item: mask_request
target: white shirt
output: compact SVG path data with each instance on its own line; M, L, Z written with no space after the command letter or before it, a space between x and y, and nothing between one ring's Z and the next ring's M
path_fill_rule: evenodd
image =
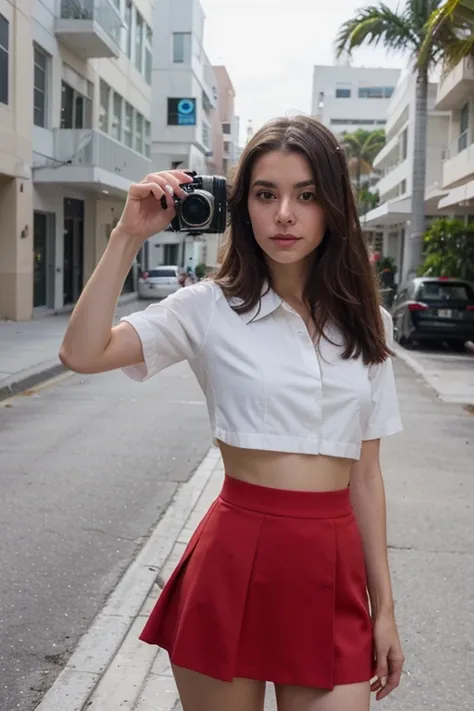
M359 459L362 440L376 439L402 430L391 358L378 365L366 366L361 358L342 360L342 337L334 327L328 328L328 335L339 345L333 345L323 337L317 347L313 344L302 318L272 290L262 295L259 306L241 316L232 309L239 301L226 299L220 287L211 281L204 281L181 290L161 301L122 319L134 326L143 344L144 363L124 368L124 372L133 379L142 381L171 365L187 359L205 395L214 438L236 447L308 454L319 454ZM391 316L382 309L389 344L393 330Z

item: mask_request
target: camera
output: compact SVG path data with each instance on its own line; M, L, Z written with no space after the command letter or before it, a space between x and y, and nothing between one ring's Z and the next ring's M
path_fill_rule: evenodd
M177 214L167 229L174 232L185 232L189 234L204 233L223 233L227 225L227 186L225 178L216 176L197 175L195 171L185 172L193 178L193 183L187 183L180 186L188 195L184 198L173 197Z

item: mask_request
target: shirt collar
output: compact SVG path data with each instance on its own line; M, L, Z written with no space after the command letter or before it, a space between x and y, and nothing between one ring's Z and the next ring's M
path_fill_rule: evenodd
M261 294L260 299L254 307L248 311L239 315L242 320L247 324L253 321L259 320L274 312L282 303L282 298L275 293L269 286L268 283L264 283ZM237 297L233 297L229 300L230 306L239 306L243 303L243 299Z

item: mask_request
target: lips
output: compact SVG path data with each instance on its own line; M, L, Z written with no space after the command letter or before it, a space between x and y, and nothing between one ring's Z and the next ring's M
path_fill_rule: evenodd
M292 234L286 233L282 233L280 234L274 235L271 239L274 243L280 246L285 247L289 247L295 244L299 239L301 239Z

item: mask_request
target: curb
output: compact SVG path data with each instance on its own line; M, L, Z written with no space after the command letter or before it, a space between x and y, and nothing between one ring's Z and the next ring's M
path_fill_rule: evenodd
M92 693L112 662L152 589L160 571L171 552L182 529L210 478L220 454L215 448L211 448L188 482L180 485L173 499L145 545L126 571L86 633L82 637L64 669L36 707L34 711L83 711Z
M52 363L50 362L37 370L30 371L27 375L23 374L16 380L12 379L9 383L0 387L0 402L16 395L45 381L53 378L67 371L69 369L58 360Z

